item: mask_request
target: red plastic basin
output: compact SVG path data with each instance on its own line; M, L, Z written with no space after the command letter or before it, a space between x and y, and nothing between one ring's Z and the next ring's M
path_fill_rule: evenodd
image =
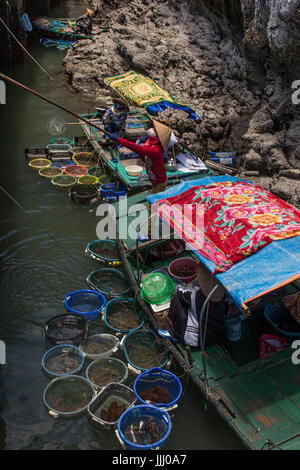
M170 263L168 270L169 274L174 278L179 279L184 282L188 282L191 281L196 278L197 273L198 263L197 261L191 258L179 258ZM192 267L193 271L193 274L188 274L190 273L186 272L191 270Z

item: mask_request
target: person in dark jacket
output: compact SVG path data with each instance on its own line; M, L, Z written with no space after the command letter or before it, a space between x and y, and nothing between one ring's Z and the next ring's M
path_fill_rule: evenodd
M82 15L84 16L78 18L76 22L77 27L77 31L87 35L91 35L92 31L92 18L94 14L94 11L89 9L87 9L85 15Z

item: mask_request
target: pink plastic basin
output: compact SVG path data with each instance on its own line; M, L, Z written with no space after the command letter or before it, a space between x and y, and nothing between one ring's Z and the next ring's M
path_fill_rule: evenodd
M169 274L174 278L179 279L184 282L188 282L191 281L196 278L197 273L198 263L197 261L191 258L179 258L170 263L168 270ZM177 271L184 270L184 268L193 268L194 272L193 274L186 274L180 273Z

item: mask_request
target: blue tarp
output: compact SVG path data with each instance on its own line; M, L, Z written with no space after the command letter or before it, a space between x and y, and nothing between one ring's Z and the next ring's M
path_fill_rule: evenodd
M187 113L189 118L189 119L196 120L200 120L200 116L197 115L190 107L177 103L173 103L166 101L165 101L151 105L146 108L149 113L149 114L157 116L156 115L160 112L162 112L169 108L171 108L177 110L181 110Z
M225 272L215 275L216 279L223 285L238 308L244 307L245 303L251 300L290 282L295 279L300 277L300 236L272 242L256 253L238 262ZM197 180L189 181L176 185L162 193L155 194L147 197L147 200L152 204L158 200L177 195L192 187L206 185L218 181L246 181L239 178L223 175L225 176L208 177ZM205 266L212 272L215 270L215 264L195 251L196 255Z

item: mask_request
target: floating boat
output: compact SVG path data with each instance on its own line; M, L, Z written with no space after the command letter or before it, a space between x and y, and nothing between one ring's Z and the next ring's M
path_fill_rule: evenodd
M92 126L83 121L80 121L84 133L88 138L91 144L110 174L115 176L130 190L150 188L151 184L148 179L145 168L145 163L141 160L139 156L124 148L112 146L109 138L105 137L104 133L99 131ZM203 175L211 175L216 174L213 169L209 169L192 155L189 151L180 145L176 155L183 160L189 160L196 165L197 169L185 167L180 160L174 172L167 169L168 180L169 184L176 184L189 179L199 178ZM130 110L127 120L125 131L125 138L134 142L139 137L146 133L147 124L151 118L137 110ZM93 124L101 127L102 123L102 119L97 113L80 115L84 118L89 120Z
M73 28L77 22L71 22L71 23L60 20L55 20L55 19L40 17L42 18L38 18L32 19L32 23L33 31L39 35L50 39L70 41L73 42L82 39L92 39L92 35L87 35L75 32Z
M283 329L267 321L272 312L268 310L266 315L266 304L282 305L281 299L299 293L300 285L300 236L296 235L286 239L284 231L269 243L243 258L224 271L213 274L217 264L205 257L202 252L194 247L169 258L163 257L159 259L151 257L151 250L162 246L170 240L154 240L140 245L138 251L134 240L118 238L118 246L122 263L131 285L136 300L143 311L147 322L163 342L177 364L185 370L209 403L213 406L240 438L247 448L255 450L297 450L300 445L300 396L298 388L300 381L300 369L292 361L293 349L290 340L285 348L264 356L261 354L259 338L266 334L282 335ZM213 280L217 280L226 291L236 312L233 318L241 326L241 335L226 334L220 342L203 348L205 337L200 330L200 348L191 348L172 338L167 330L171 328L167 317L169 305L165 305L163 310L157 311L156 306L146 303L140 295L141 279L155 270L162 269L166 271L173 259L186 257L196 260L210 271ZM162 203L165 198L176 197L196 187L198 191L209 189L213 184L216 192L221 189L225 192L232 183L243 182L249 184L247 196L257 196L257 186L230 175L214 177L206 177L193 181L188 181L172 187L159 195L153 195L147 198L151 204ZM205 308L200 311L199 325L201 325ZM135 202L133 195L128 201L130 205ZM267 226L258 226L260 231ZM284 202L276 198L279 204ZM273 218L279 215L273 212ZM214 292L213 288L208 297ZM260 194L265 192L262 188ZM231 210L235 207L230 205Z

